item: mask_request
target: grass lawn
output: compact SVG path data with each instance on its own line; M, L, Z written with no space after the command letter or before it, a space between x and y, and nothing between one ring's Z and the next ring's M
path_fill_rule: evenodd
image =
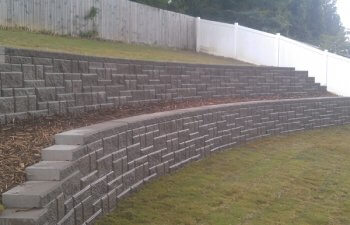
M204 54L199 54L191 51L168 49L143 45L138 45L126 44L118 42L105 41L85 39L76 38L61 36L56 36L17 30L8 30L0 29L0 46L4 46L20 48L25 48L39 50L61 52L88 55L110 57L115 58L134 59L156 61L185 62L190 63L213 64L235 64L239 65L246 64L235 60L221 57L217 57Z
M263 139L233 149L216 155L188 166L176 173L164 177L145 186L142 190L123 200L119 203L119 207L115 212L99 221L98 225L225 225L278 225L288 224L303 225L309 224L316 225L330 224L335 225L350 225L350 126L337 127Z

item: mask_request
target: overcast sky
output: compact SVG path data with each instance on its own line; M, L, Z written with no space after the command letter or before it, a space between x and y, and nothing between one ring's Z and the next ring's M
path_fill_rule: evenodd
M337 6L339 15L341 16L342 22L345 27L350 29L350 0L338 0Z

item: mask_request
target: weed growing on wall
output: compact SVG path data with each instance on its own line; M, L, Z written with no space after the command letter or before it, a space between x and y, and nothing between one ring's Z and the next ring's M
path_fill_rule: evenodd
M98 9L95 7L91 7L90 11L89 12L84 18L86 20L92 20L96 17L98 13Z
M83 32L81 31L79 34L80 37L85 38L94 38L98 37L98 34L96 22L96 18L99 11L98 10L96 7L91 7L89 12L85 15L84 19L88 24L90 20L91 22L92 20L92 30L87 31Z

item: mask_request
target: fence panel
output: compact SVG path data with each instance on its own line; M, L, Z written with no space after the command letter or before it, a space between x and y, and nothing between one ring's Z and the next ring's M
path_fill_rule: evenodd
M190 16L159 9L145 5L125 0L0 0L0 26L13 27L24 27L32 30L43 31L47 31L58 34L75 36L80 35L91 35L96 31L99 38L124 42L148 44L165 47L188 49L194 50L196 46L195 25L195 18ZM97 15L90 13L93 8L97 10ZM92 17L86 17L90 14Z
M235 31L234 29L234 25L223 23L216 22L202 19L200 20L199 37L199 50L202 52L214 55L235 58L235 44L234 35Z
M237 48L237 58L244 61L260 65L274 66L278 66L277 64L278 58L277 51L276 36L275 35L241 26L239 26L237 33L237 42L236 40Z
M285 37L281 36L279 40L279 66L284 67L294 67L298 70L303 70L308 71L310 76L315 78L316 82L326 86L327 80L327 73L326 69L327 65L327 57L326 52L320 50L302 43L295 41Z
M339 56L338 55L329 53L328 56L328 61L327 72L328 76L327 81L327 88L330 92L335 93L339 95L346 96L350 96L350 59Z

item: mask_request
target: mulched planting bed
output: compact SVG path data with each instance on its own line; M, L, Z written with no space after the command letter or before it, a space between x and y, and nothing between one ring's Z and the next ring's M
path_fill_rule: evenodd
M245 98L233 98L219 99L201 100L178 102L170 102L153 104L140 107L123 107L118 109L99 111L84 113L78 116L57 116L41 118L34 121L22 121L0 126L0 194L25 181L25 175L24 171L26 167L32 165L41 159L40 150L53 144L54 142L53 138L55 134L65 131L98 123L110 120L144 114L185 108L196 107L206 105L222 104L227 103L283 99L279 96L273 97ZM288 97L288 99L300 98L299 96ZM307 96L310 97L321 97L319 96ZM1 203L1 194L0 201Z

